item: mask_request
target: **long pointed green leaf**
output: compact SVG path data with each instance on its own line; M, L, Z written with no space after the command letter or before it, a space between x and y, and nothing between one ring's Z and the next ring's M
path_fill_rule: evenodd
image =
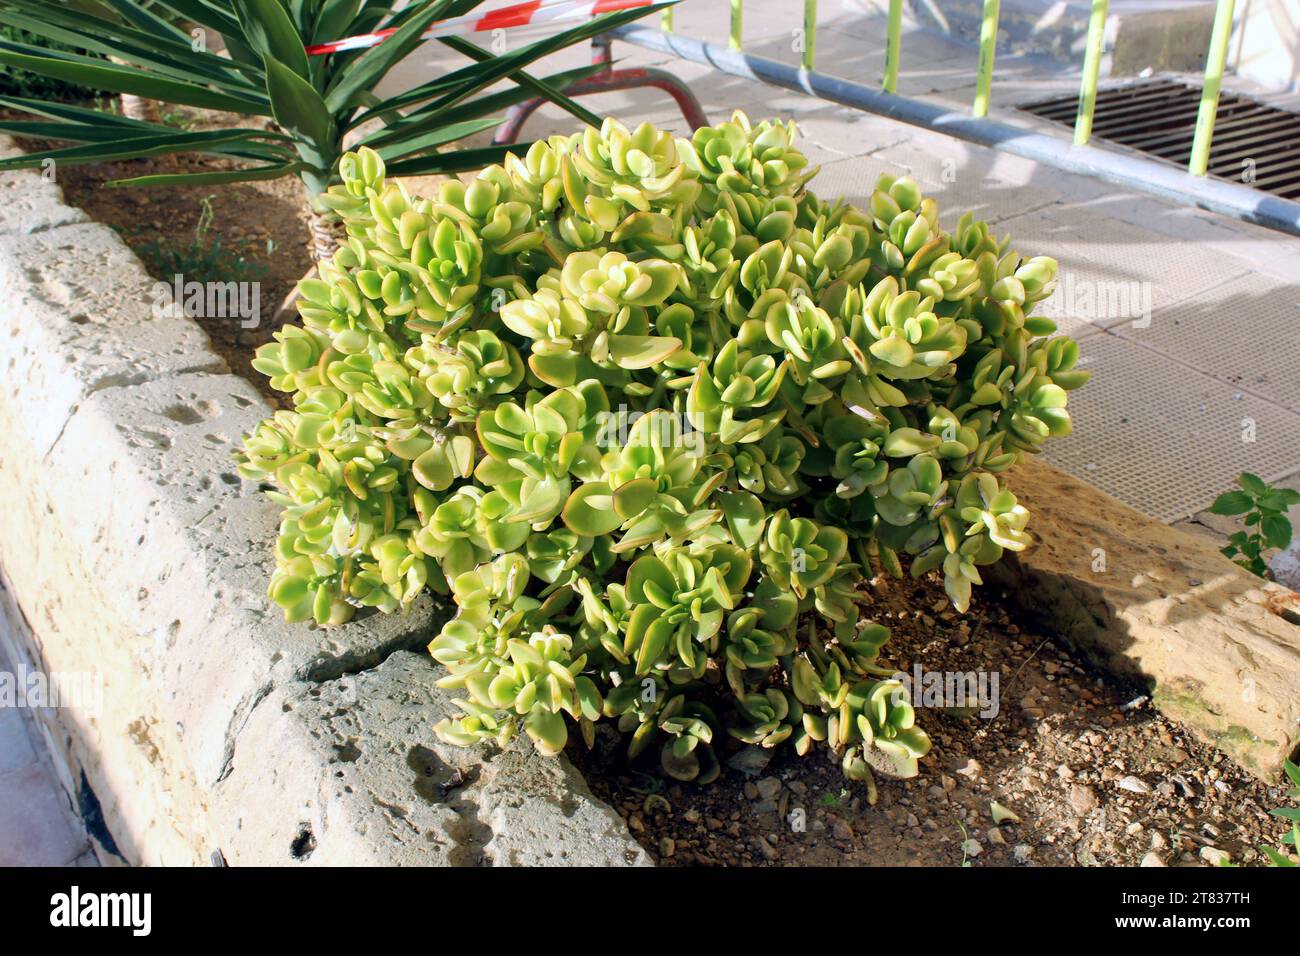
M509 74L510 79L566 111L583 123L599 128L602 120L593 113L579 105L576 101L566 96L552 84L536 78L524 71ZM447 37L439 39L443 44L471 58L481 62L493 58L493 54L462 38L456 37Z
M252 137L259 131L217 130L198 133L177 132L169 135L142 137L120 138L109 143L98 143L48 150L0 159L0 170L38 167L46 158L67 163L96 162L180 152L219 152L225 147L236 145L247 148L265 148L268 144L260 144Z
M412 136L377 148L377 152L385 161L396 160L430 149L463 139L483 130L493 128L500 124L500 118L492 117L447 125L442 123L435 129L420 135Z
M200 86L168 79L137 69L108 64L84 58L77 60L61 60L46 56L34 56L15 51L12 44L0 41L0 63L41 75L119 93L126 93L183 105L259 115L270 115L270 106L251 98L219 92Z
M0 97L0 107L6 108L34 115L70 122L101 124L119 128L117 135L161 132L164 128L155 124L129 118L116 113L55 102L19 97Z
M375 112L367 112L359 114L351 120L351 125L355 126L371 118L378 112L399 109L426 101L457 86L460 81L455 80L452 75L448 74L429 81L402 93L394 95L384 100L381 106L375 107Z
M518 85L511 88L461 103L440 112L426 115L421 111L415 111L364 138L360 143L376 148L408 136L418 135L443 124L460 122L490 113L496 114L532 96L531 91ZM561 88L570 83L597 73L605 68L599 64L590 64L586 66L548 77L548 82ZM373 118L388 111L388 102L379 104L373 111L363 114L363 118Z
M388 176L395 177L458 172L479 169L485 166L501 162L505 155L511 151L523 156L532 143L521 143L452 151L386 164Z
M233 62L238 63L241 68L263 77L262 58L254 51L243 41L242 36L234 34L223 34L223 40L226 46L226 50Z
M270 96L276 121L281 127L299 137L299 152L303 159L323 173L328 174L337 159L338 145L338 133L337 126L319 92L289 68L269 58L264 60L267 77L267 89Z
M295 174L301 166L297 163L288 163L280 165L248 168L244 169L198 173L157 174L111 181L106 184L112 187L176 186L193 185L214 185L236 182L269 180Z
M332 112L341 113L356 104L355 97L363 91L373 89L392 67L412 51L421 42L421 35L431 23L440 18L448 5L449 0L435 0L417 14L410 16L396 32L377 45L368 50L332 81L325 98Z
M154 13L147 5L131 0L101 0L110 6L125 20L131 23L141 30L161 39L178 39L189 43L190 37L165 18Z
M231 10L218 8L204 0L155 0L155 5L168 10L181 18L216 31L228 39L230 35L238 35L240 31L240 23Z
M50 125L58 131L51 137L81 142L100 137L98 131L102 130L104 139L123 139L176 134L180 132L189 132L170 126L131 119L109 111L91 109L65 104L14 97L0 97L0 106L32 115L47 117L60 122ZM293 138L278 131L239 127L206 132L210 133L242 133L271 144L293 144Z
M266 59L274 60L290 69L305 81L309 80L310 72L302 34L296 29L285 8L278 0L236 0L236 7L246 40L252 48Z
M309 42L318 43L341 38L345 35L343 31L351 25L364 6L364 0L327 0L320 6Z
M17 137L56 140L64 140L81 143L98 142L125 142L133 138L124 134L124 128L109 125L97 126L89 124L74 124L54 122L26 121L6 121L0 121L0 131Z
M596 17L578 26L533 43L516 51L465 67L453 74L451 78L458 81L459 85L428 106L428 110L434 111L451 105L524 68L536 60L564 48L637 19L670 4L662 3Z

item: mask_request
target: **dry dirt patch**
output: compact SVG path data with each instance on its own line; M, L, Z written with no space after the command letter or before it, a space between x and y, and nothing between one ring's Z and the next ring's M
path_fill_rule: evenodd
M997 671L1001 696L998 716L988 720L921 709L917 715L935 742L916 780L878 782L878 803L870 807L864 786L845 782L837 764L818 752L803 758L783 752L760 767L762 754L736 749L721 759L731 766L711 788L673 783L656 775L653 757L628 765L616 736L604 730L592 755L571 745L569 755L585 771L594 792L622 812L637 839L665 865L950 865L1111 865L1211 865L1225 851L1235 863L1263 864L1260 844L1275 845L1284 828L1268 811L1284 803L1285 787L1267 787L1151 709L1142 692L1093 669L1080 656L1047 635L1020 629L1000 605L1000 595L986 587L966 617L952 612L938 582L875 580L870 615L893 630L886 657L905 671L918 661L926 671ZM989 809L993 800L1013 811L1021 822L995 825ZM791 813L804 811L804 833L792 828Z

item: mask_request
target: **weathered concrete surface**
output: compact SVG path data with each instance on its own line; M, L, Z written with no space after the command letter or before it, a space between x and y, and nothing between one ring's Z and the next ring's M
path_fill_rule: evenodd
M648 864L646 853L629 839L623 821L613 810L593 798L584 780L567 761L540 759L522 737L506 751L473 751L441 744L428 732L433 723L454 713L450 694L435 687L437 666L425 653L395 652L378 667L318 684L294 682L275 688L252 715L235 752L233 773L218 786L221 805L234 809L229 829L241 835L226 856L230 864L278 865L298 860L313 864L582 865ZM245 741L253 743L251 759L244 759Z
M1005 588L1019 605L1110 670L1147 684L1157 707L1224 751L1243 767L1271 782L1279 778L1282 762L1300 746L1300 628L1282 615L1300 612L1300 594L1251 576L1219 554L1213 541L1148 518L1093 487L1032 459L1011 474L1009 484L1032 515L1030 529L1038 543L1026 552L988 570L987 581Z
M0 209L0 468L10 495L0 514L0 560L29 635L19 652L48 672L97 675L104 687L101 706L64 709L49 736L64 740L71 763L82 768L124 859L132 863L206 864L214 853L259 859L296 839L299 809L320 793L321 761L307 709L279 709L288 687L307 697L341 677L377 667L396 651L423 647L433 633L435 609L426 599L408 615L373 616L330 631L286 624L265 596L279 511L256 487L237 478L230 456L242 436L270 411L252 386L229 373L192 320L155 313L151 281L117 235L62 204L57 188L31 173L0 175L0 196L22 197ZM513 797L532 814L518 822L484 794L483 802L503 828L492 832L500 858L575 854L552 834L566 834L567 805L522 790ZM454 862L421 832L365 848L357 838L321 858L430 863ZM377 763L360 792L413 800L414 775L406 768ZM351 800L332 804L329 832L366 833L371 804ZM623 862L623 850L638 851L625 830L588 846L585 859ZM431 719L404 723L408 749L432 739ZM379 676L368 679L379 699L413 690L408 683L389 687ZM275 788L252 786L248 773L275 767ZM558 766L534 774L572 773Z

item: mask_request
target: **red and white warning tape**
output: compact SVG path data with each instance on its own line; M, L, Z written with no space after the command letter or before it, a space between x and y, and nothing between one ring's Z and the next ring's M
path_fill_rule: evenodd
M422 35L422 39L431 39L555 22L586 19L602 14L651 5L655 0L530 0L483 13L463 16L436 22ZM376 46L394 33L395 28L305 47L308 55L321 55Z

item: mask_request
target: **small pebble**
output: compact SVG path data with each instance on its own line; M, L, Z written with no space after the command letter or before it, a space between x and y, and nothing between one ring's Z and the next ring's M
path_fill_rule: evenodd
M1117 785L1122 789L1136 793L1145 794L1151 792L1151 787L1144 781L1137 777L1132 775L1128 775L1120 779Z
M1080 784L1075 784L1070 787L1069 802L1072 808L1080 815L1086 815L1098 807L1098 801L1096 795L1090 787Z
M1209 846L1201 847L1200 854L1201 859L1212 866L1221 866L1230 861L1230 855L1225 851L1221 849Z

